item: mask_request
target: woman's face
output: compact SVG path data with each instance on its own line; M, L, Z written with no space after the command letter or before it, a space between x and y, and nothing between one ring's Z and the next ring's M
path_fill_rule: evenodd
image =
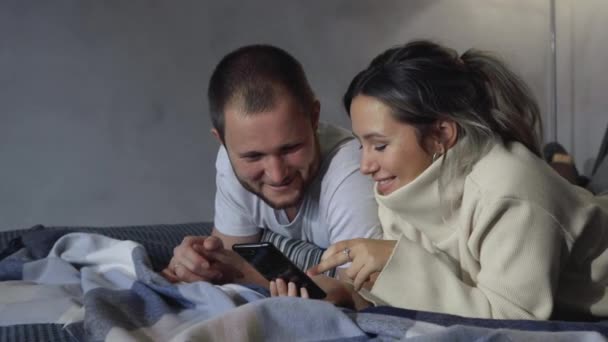
M362 155L360 169L363 174L370 175L377 184L377 189L380 194L387 195L411 182L427 168L432 162L432 154L427 152L420 146L414 126L400 122L393 118L390 107L370 96L358 95L352 101L350 110L352 123L352 129L361 144Z

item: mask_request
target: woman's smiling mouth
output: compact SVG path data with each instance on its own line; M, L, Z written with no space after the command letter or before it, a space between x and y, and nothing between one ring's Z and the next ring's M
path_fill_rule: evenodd
M396 178L397 177L388 177L390 178L385 178L377 180L375 180L377 184L377 189L380 194L385 195L389 193L393 185Z

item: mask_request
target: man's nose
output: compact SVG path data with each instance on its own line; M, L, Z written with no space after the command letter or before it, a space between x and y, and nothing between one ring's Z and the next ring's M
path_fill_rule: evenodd
M268 156L265 166L265 173L270 182L274 185L278 185L282 184L285 179L288 175L288 168L285 162L282 157L276 156Z

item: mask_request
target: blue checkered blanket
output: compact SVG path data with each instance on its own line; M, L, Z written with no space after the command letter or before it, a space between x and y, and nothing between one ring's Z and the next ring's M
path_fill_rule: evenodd
M0 341L15 340L21 330L31 327L60 327L65 338L80 341L115 341L266 340L270 341L301 340L325 341L358 340L412 340L421 341L488 340L531 341L538 340L569 341L573 340L604 341L608 330L602 323L581 323L480 320L437 314L385 308L376 308L363 312L355 312L339 308L322 301L293 298L268 298L265 289L231 284L219 286L203 282L187 284L171 284L155 272L146 249L139 243L128 240L118 240L100 234L76 232L49 231L31 235L33 240L0 261Z

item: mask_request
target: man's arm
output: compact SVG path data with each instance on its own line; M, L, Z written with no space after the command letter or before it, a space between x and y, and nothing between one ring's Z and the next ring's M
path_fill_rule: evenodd
M215 236L219 238L223 243L223 247L226 249L231 249L234 244L251 243L259 242L261 237L261 233L256 234L247 236L235 236L223 234L219 230L214 227L211 236Z

